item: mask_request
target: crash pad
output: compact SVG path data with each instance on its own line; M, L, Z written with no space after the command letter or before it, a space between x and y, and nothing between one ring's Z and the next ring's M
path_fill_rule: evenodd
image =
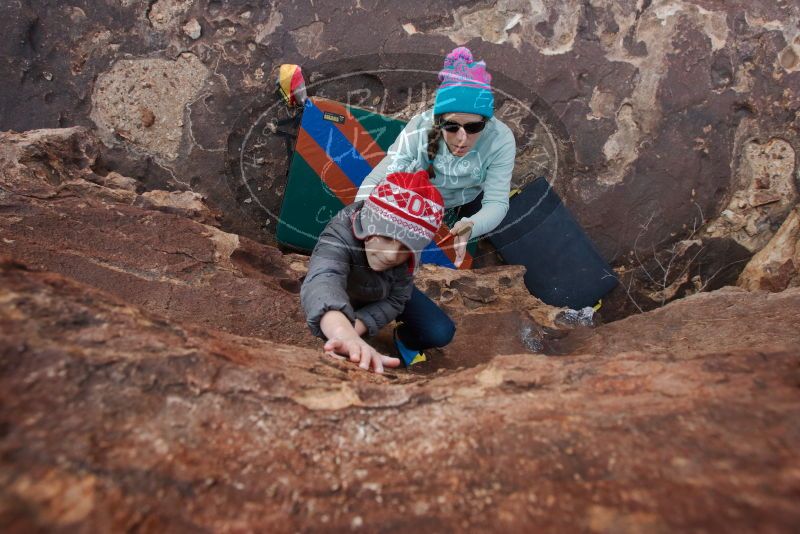
M529 292L549 305L577 309L595 305L601 298L618 284L616 274L598 251L589 237L564 205L545 177L539 177L510 199L509 212L494 232L489 235L489 239L506 263L526 266L524 281Z
M382 159L405 125L404 121L324 98L312 97L306 100L291 162L276 234L279 243L290 248L308 252L312 250L321 232L332 217L341 209L354 201L357 191L363 180ZM421 256L422 262L454 267L454 251L445 244L442 248L435 245L447 235L449 228L443 225ZM461 268L470 268L472 261L469 252Z

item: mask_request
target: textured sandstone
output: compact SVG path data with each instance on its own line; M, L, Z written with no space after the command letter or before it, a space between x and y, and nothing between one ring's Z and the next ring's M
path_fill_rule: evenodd
M184 135L184 114L187 106L197 98L209 74L207 67L193 54L182 54L176 61L157 59L125 60L118 61L111 70L98 78L93 95L93 106L91 117L104 141L109 145L128 143L139 149L152 153L165 161L176 160Z
M176 20L187 11L194 4L194 0L158 0L149 7L148 18L155 29L160 30L165 30L173 26Z
M740 288L729 287L713 292L714 309L706 307L709 296L705 294L692 295L646 314L634 316L601 327L593 331L577 332L551 345L555 353L588 353L609 356L625 351L668 352L687 354L703 351L712 346L719 352L735 351L744 344L758 351L786 351L797 353L800 346L800 331L797 327L797 318L783 312L775 313L777 309L794 309L800 302L800 289L795 288L778 294L763 292L749 293ZM760 318L755 325L749 318Z
M208 207L204 201L202 195L189 191L177 192L157 191L146 192L140 195L138 205L147 208L166 212L167 213L176 213L197 220L206 224L218 225L217 221L222 215Z
M299 52L305 57L315 59L328 49L323 40L323 33L326 25L322 22L316 21L306 26L291 31L290 34Z
M752 290L782 291L790 287L797 287L800 283L800 207L795 207L790 213L779 230L768 244L754 256L740 275L737 285Z
M518 0L499 0L486 7L459 7L452 12L453 24L434 28L428 32L447 36L455 45L463 45L476 38L495 44L502 44L508 42L519 50L523 42L532 45L545 55L553 55L569 52L574 46L581 7L580 2L573 0L562 2L547 0L543 2L529 2ZM538 31L544 27L545 31Z
M110 295L50 273L35 273L5 261L0 268L3 297L0 301L0 418L3 432L0 436L0 526L21 532L40 529L125 530L315 530L320 528L412 531L427 527L442 530L637 531L792 531L800 518L795 502L800 480L800 459L795 444L800 419L798 331L786 328L800 311L798 289L761 299L753 309L750 292L732 291L703 294L595 331L600 354L565 356L507 355L469 370L444 372L429 378L397 372L380 378L310 350L183 325L131 306Z
M800 517L795 501L800 485L800 372L800 287L774 294L733 288L693 295L656 310L593 329L577 328L572 313L543 305L524 291L519 267L487 268L468 273L425 267L419 285L457 318L457 338L426 367L375 375L325 355L305 330L296 295L305 260L192 219L207 209L196 195L143 194L123 175L96 173L98 141L83 128L0 134L0 257L0 291L0 529L4 532L59 531L315 531L319 530L608 532L745 531L793 532ZM692 258L700 240L684 242L674 253ZM166 198L173 213L145 208L145 198L160 204Z
M85 130L77 128L62 130L46 130L18 134L0 134L0 202L4 210L0 218L0 254L10 255L38 269L52 270L107 291L144 308L170 317L240 334L306 345L317 345L306 329L297 298L301 276L284 261L279 251L207 225L216 223L216 212L194 194L157 191L137 195L129 180L117 175L99 176L92 172L98 141Z
M714 271L730 263L742 267L741 249L753 254L768 242L795 201L784 195L797 186L797 155L800 144L800 6L796 2L591 0L587 2L496 0L467 6L448 0L406 4L377 4L362 0L344 4L329 1L248 3L207 0L124 0L85 7L37 1L10 3L3 21L0 74L10 88L0 94L0 130L96 125L105 144L101 158L106 169L139 180L142 189L191 190L204 196L223 213L221 228L266 243L272 243L287 168L286 143L269 127L282 118L273 89L274 72L281 62L302 64L312 94L325 95L400 117L409 117L431 101L443 55L456 44L468 45L496 77L498 116L514 128L519 150L514 185L539 175L546 175L614 268L632 275L630 288L637 302L662 295L641 268L669 256L679 241L729 240L736 253L715 263ZM755 175L777 177L765 189L752 191ZM711 232L704 238L699 231L709 222ZM150 78L143 68L162 76ZM697 262L689 270L704 271Z
M184 25L183 28L184 33L194 40L199 39L202 33L202 28L199 23L196 19L192 19Z
M740 168L740 184L736 187L728 205L719 218L708 225L703 234L713 237L729 236L753 253L761 250L774 235L773 226L777 227L786 217L798 200L796 168L796 153L790 144L781 139L774 138L763 144L751 140L745 147L743 154L743 163Z

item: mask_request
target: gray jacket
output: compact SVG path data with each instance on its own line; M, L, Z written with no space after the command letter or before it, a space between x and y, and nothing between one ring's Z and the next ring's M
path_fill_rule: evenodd
M301 302L310 328L313 334L324 339L324 335L320 329L320 322L326 311L339 310L354 324L356 319L360 319L367 327L369 336L373 336L384 326L396 318L403 310L411 294L413 286L413 276L406 264L381 272L373 271L368 264L363 242L354 236L354 225L360 226L359 218L355 216L363 204L362 200L344 208L333 217L321 234L312 254L307 275L301 287Z

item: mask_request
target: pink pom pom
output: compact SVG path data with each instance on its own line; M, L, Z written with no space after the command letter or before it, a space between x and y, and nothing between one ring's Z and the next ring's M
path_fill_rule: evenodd
M445 67L453 66L456 62L461 61L469 64L474 62L473 56L470 50L466 47L456 47L451 53L446 56L444 63Z

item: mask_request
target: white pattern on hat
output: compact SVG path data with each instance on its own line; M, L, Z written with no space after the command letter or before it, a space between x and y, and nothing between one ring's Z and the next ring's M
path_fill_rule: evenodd
M431 183L426 171L422 170L415 173L392 173L376 186L365 202L358 216L359 224L354 226L355 235L360 239L364 239L370 235L379 235L398 240L412 253L412 269L416 270L423 249L430 243L441 224L444 213L444 204L440 193Z

